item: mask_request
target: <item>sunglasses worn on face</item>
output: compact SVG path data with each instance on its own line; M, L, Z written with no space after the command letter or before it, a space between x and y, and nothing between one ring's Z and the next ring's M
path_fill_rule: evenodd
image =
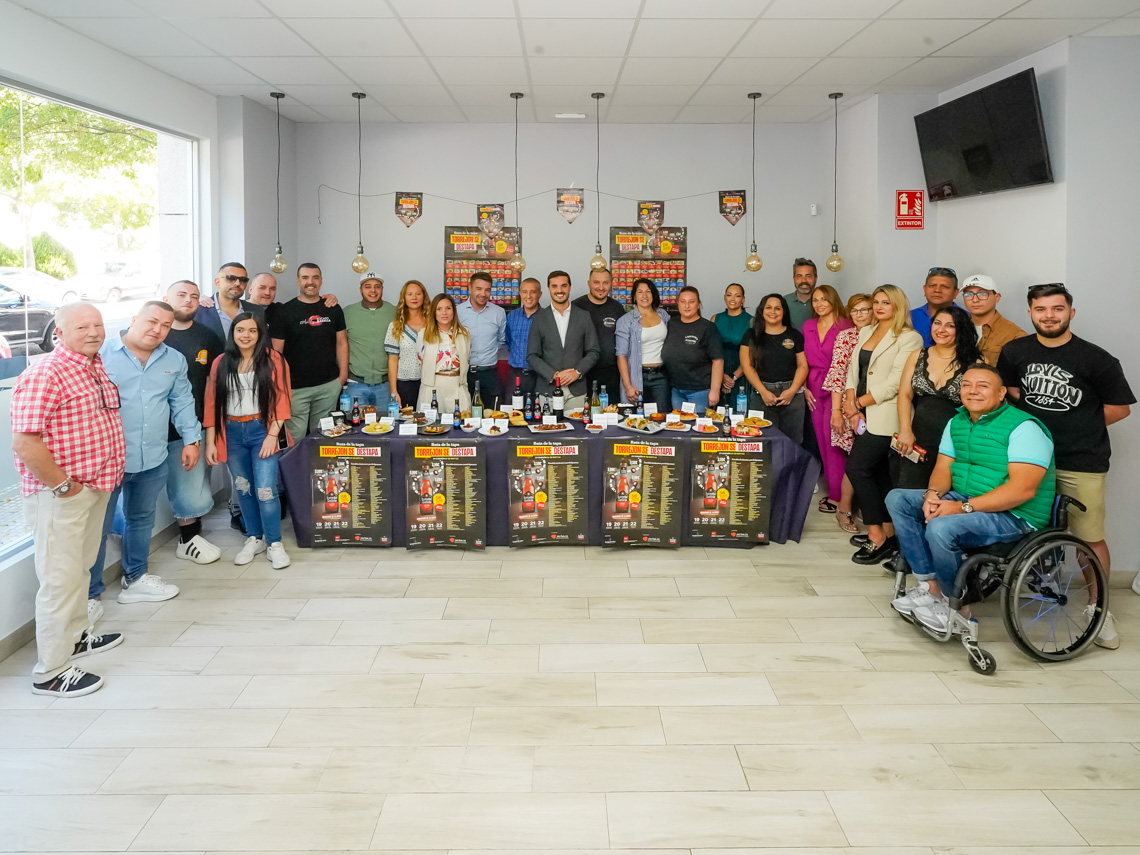
M226 275L222 277L231 283L241 283L243 286L248 284L250 280L248 276Z

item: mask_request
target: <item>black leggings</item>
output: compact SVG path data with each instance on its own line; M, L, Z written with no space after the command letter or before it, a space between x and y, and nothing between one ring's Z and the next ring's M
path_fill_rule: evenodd
M900 456L890 449L891 436L879 436L868 432L853 437L853 446L847 460L845 471L854 489L854 496L861 509L864 525L882 525L891 521L885 502L886 495L897 484Z

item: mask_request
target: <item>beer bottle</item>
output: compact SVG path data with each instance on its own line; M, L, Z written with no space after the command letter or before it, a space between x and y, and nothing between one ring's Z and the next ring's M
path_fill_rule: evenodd
M361 424L362 416L357 397L354 397L352 401L351 418L351 422L353 426L358 426Z

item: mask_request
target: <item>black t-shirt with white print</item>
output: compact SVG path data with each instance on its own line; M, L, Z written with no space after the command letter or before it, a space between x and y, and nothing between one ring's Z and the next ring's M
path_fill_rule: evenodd
M1047 347L1041 344L1035 334L1010 341L1002 349L997 366L1006 386L1021 389L1017 406L1042 421L1053 435L1056 467L1061 470L1102 474L1108 471L1111 449L1104 413L1105 405L1130 405L1136 401L1118 360L1103 349L1074 335L1063 346Z

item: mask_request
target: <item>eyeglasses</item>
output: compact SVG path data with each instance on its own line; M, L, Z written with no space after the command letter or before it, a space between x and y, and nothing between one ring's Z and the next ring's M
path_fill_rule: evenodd
M109 383L109 390L98 378L94 378L99 391L101 408L105 411L118 411L120 408L120 401L118 387L112 382Z
M241 283L243 286L248 284L251 279L247 276L240 276L227 274L221 278L223 278L231 283Z
M865 308L855 308L850 311L850 315L861 315L872 312L873 308L867 307Z
M927 277L936 275L941 276L948 276L957 279L957 275L954 269L946 267L933 267L929 269Z
M982 290L978 291L972 290L962 292L962 297L965 299L974 299L978 300L995 295L998 292L987 290Z

